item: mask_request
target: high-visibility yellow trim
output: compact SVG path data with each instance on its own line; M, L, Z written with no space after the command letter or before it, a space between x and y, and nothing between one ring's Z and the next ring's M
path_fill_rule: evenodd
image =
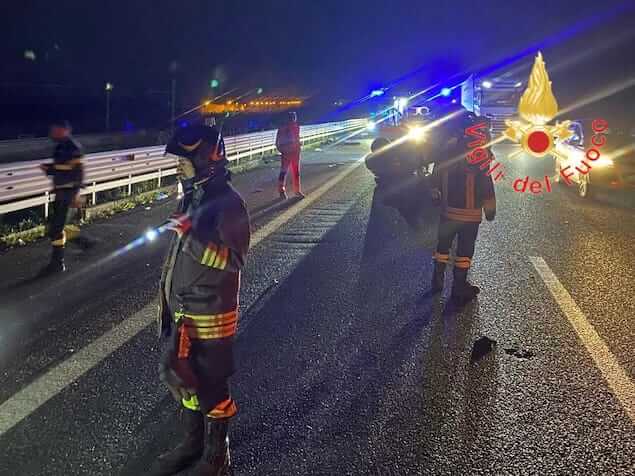
M237 329L238 319L238 311L232 311L224 314L206 315L192 315L180 313L175 313L175 319L178 323L183 319L183 324L188 336L192 339L198 339L203 340L224 338L235 335Z
M56 240L52 240L51 242L51 245L55 247L64 247L66 242L66 233L63 231L62 230L61 237Z
M229 248L224 246L219 246L213 243L209 243L206 249L203 254L201 261L203 265L221 270L223 270L227 267L229 256Z
M199 403L197 395L191 395L190 400L182 398L182 405L186 408L193 411L199 411L200 409Z
M224 326L213 328L204 329L186 326L185 329L190 339L208 340L213 339L219 339L223 338L230 337L236 334L237 326L237 322Z
M215 267L222 270L226 269L229 254L229 250L228 248L223 246L221 248L217 258L218 258L216 263L215 261Z
M61 164L53 164L53 169L61 171L71 171L78 167L81 163L81 159L77 158L76 158Z
M212 324L217 324L222 323L230 319L237 318L237 311L235 310L224 313L208 315L193 314L189 314L180 312L176 312L174 316L182 317L186 318L194 322L203 324L207 323Z
M211 267L213 267L214 259L215 261L217 253L217 249L216 244L210 243L205 250L201 262L201 264Z

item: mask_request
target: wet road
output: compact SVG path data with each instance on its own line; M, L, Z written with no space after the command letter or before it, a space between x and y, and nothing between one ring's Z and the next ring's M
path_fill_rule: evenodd
M273 190L276 172L273 164L236 177L235 183L247 200L254 216L255 240L243 278L242 311L237 344L238 372L233 379L234 395L241 409L232 426L233 459L237 475L314 475L635 474L635 360L633 356L635 309L635 209L608 201L584 201L563 186L539 195L515 193L510 187L512 177L544 176L545 163L504 160L507 180L497 184L498 214L495 222L482 224L471 277L483 289L476 302L459 311L446 304L451 278L442 297L427 294L437 224L433 213L426 211L424 225L412 230L395 209L384 206L365 167L355 162L368 148L364 143L306 155L305 167L306 200L278 205ZM154 319L156 285L166 247L165 238L115 259L109 255L164 218L174 205L168 201L122 214L85 228L99 245L89 251L70 248L71 271L60 280L28 282L49 251L43 242L1 255L0 300L0 475L141 475L151 460L177 437L175 404L158 384ZM484 336L497 344L480 347ZM504 157L509 150L500 146L497 156Z

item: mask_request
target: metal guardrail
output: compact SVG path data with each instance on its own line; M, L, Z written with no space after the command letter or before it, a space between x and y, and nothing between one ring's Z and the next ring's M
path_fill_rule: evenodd
M90 154L84 156L85 185L80 194L91 196L91 204L95 205L98 192L128 186L128 194L132 194L132 184L156 179L159 188L162 178L176 174L176 157L164 155L165 146L154 146ZM50 203L54 198L54 194L50 193L51 185L50 179L40 170L39 165L52 159L45 159L0 165L0 214L31 208L44 205L44 217L48 217ZM226 153L230 162L237 162L243 158L274 151L276 130L225 137ZM315 140L365 127L367 122L364 118L344 121L302 126L300 130L302 144Z

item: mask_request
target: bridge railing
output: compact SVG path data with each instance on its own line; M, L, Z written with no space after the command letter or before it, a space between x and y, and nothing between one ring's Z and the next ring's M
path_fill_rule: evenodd
M156 179L159 188L163 178L176 174L176 157L164 154L165 146L154 146L88 154L84 158L85 184L79 193L91 196L91 204L96 204L97 193L122 187L128 187L128 194L132 194L132 185ZM50 193L51 185L50 179L38 168L43 163L50 162L51 158L31 161L11 163L0 165L0 214L41 206L44 206L44 216L48 217L50 203L54 198L54 194ZM242 159L275 151L275 129L261 132L225 137L227 157L231 162L238 162ZM302 126L300 130L301 142L304 143L363 128L366 124L366 119L353 119L344 121Z

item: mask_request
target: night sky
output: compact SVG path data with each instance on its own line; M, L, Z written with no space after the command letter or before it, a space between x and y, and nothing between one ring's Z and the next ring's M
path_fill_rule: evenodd
M185 108L210 96L209 79L220 78L222 89L263 87L269 93L302 95L330 101L339 98L353 99L366 95L371 88L386 85L416 69L420 72L394 87L396 94L449 78L454 74L477 70L501 62L528 48L541 46L554 83L554 91L562 103L573 100L623 78L635 76L635 0L627 2L609 1L471 1L436 2L420 0L369 1L349 0L334 1L290 0L249 1L171 0L97 1L9 1L0 20L0 101L2 122L11 120L16 105L28 103L35 94L60 105L66 101L87 102L87 108L96 107L106 81L114 83L119 100L144 98L147 103L167 104L171 74L178 79L179 108ZM518 74L525 80L534 52L508 67L519 67ZM624 92L619 103L632 112L632 94ZM584 52L588 56L565 67L554 67ZM626 6L618 15L610 15L613 7ZM35 57L25 58L25 51L32 51Z

